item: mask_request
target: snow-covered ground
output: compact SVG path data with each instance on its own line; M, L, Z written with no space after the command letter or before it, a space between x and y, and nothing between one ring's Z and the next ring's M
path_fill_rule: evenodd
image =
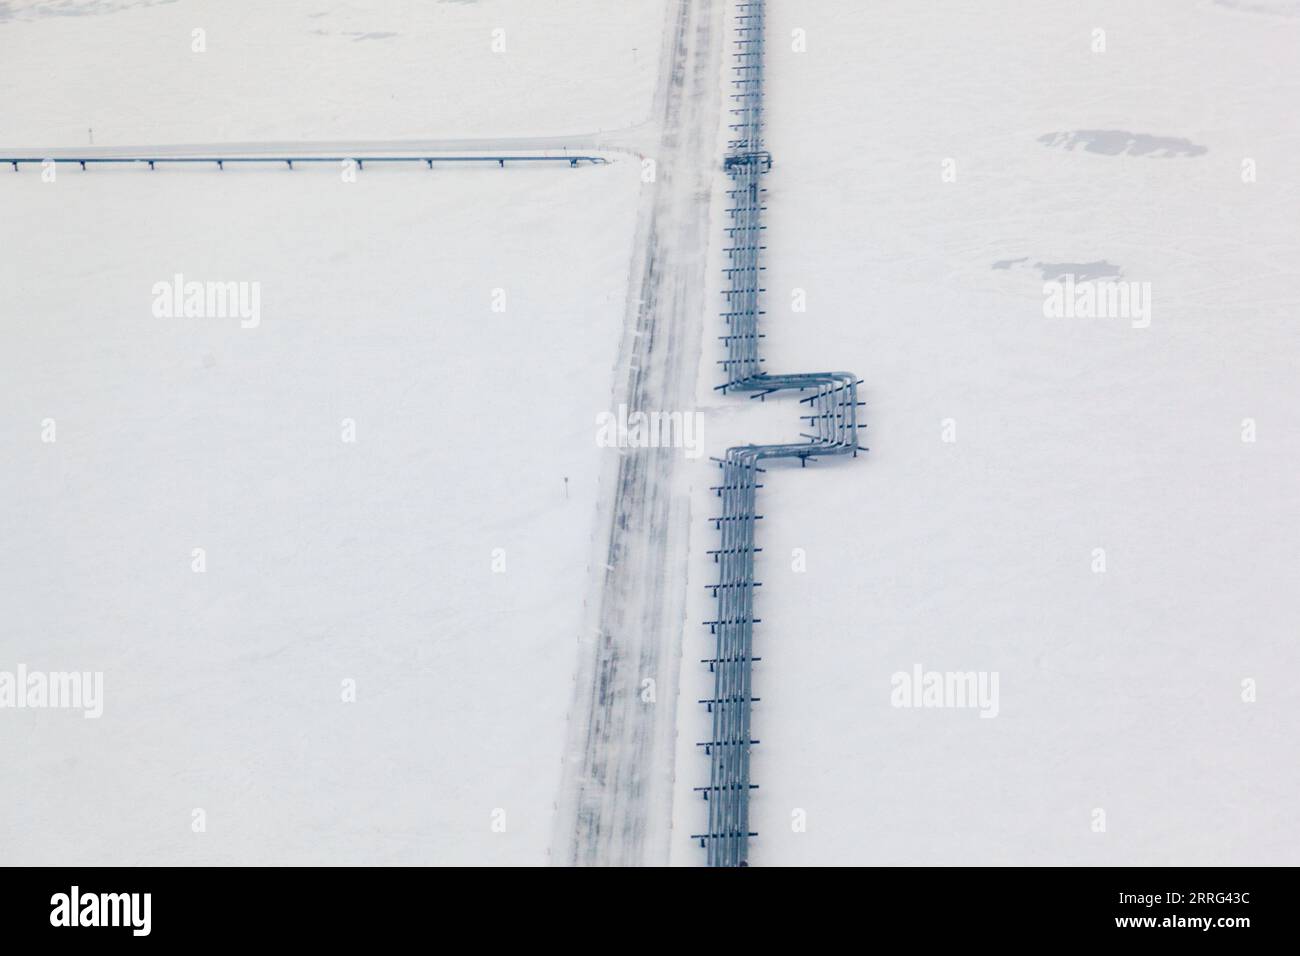
M103 714L0 709L0 854L7 863L541 863L567 851L560 757L590 725L609 814L573 859L656 859L671 816L671 862L698 866L705 761L708 631L717 470L704 457L625 471L594 440L594 416L627 394L676 403L694 376L706 454L795 436L800 406L716 394L720 299L700 306L704 265L721 290L723 176L708 153L710 55L690 45L720 41L703 6L674 26L666 0L284 0L0 0L0 149L186 144L564 137L657 154L664 165L652 189L633 156L584 170L369 168L352 183L332 169L60 169L0 175L0 669L104 671ZM1300 418L1296 375L1300 194L1294 179L1300 14L1293 0L1002 0L998 4L769 0L767 371L855 370L864 380L867 456L799 468L774 462L759 493L759 602L753 863L1297 863L1297 650ZM1044 281L1066 273L1150 284L1151 321L1044 317ZM891 676L922 669L998 673L997 714L891 707ZM259 283L259 321L156 316L154 285L186 279ZM642 721L636 705L647 666L664 692ZM673 805L658 794L673 728L677 716ZM612 571L599 562L622 546L637 551ZM706 256L692 214L709 217Z
M368 171L347 186L332 172L66 173L53 185L27 174L0 179L0 242L13 251L0 268L6 300L1 364L4 666L105 672L104 717L6 710L0 748L7 859L12 862L544 862L586 579L598 469L591 410L607 402L630 251L637 180L633 167L617 164L587 170ZM172 275L261 281L261 325L246 329L235 319L153 317L151 285ZM205 838L189 833L190 808L208 811ZM342 680L356 681L357 703L341 703ZM489 829L496 807L508 811L506 833ZM193 548L205 548L206 573L191 570ZM41 443L43 420L55 421L57 442ZM506 289L506 312L492 311L493 289Z
M658 63L663 0L360 0L5 0L0 3L0 76L5 94L0 116L0 146L86 146L92 128L96 145L274 140L349 140L574 134L631 126L646 119Z
M1289 807L1300 780L1294 753L1300 707L1296 541L1300 540L1300 326L1300 192L1293 172L1300 145L1293 103L1300 86L1300 23L1293 3L1123 2L986 4L771 0L769 60L769 223L765 354L769 371L853 370L864 378L867 457L800 469L773 465L759 494L759 598L755 778L753 863L1297 864L1300 836ZM1123 319L1044 318L1044 274L1096 261L1118 266L1123 279L1150 283L1153 306L1147 329ZM891 707L891 676L919 664L931 670L999 672L1000 714ZM703 732L706 670L683 675L675 861L697 863L703 853L686 838L705 818L694 794L708 766L691 745ZM775 440L797 431L793 401L740 409L705 393L712 455L728 441ZM693 524L692 623L709 617L711 527ZM1067 150L1047 134L1092 130L1168 138L1152 156L1113 133ZM687 630L685 660L707 656L707 629ZM695 511L717 508L701 465ZM807 313L792 312L794 289L807 290ZM807 53L792 52L793 30L806 30ZM1105 29L1106 52L1092 53L1093 28ZM1242 702L1245 679L1257 681L1258 702ZM794 548L806 550L807 572L792 571ZM1243 443L1243 419L1255 420L1258 440ZM1242 182L1246 158L1255 160L1258 182ZM1093 573L1095 548L1105 549L1106 572ZM1105 811L1106 833L1093 832L1096 808ZM944 420L953 419L956 442L944 442Z
M596 411L609 409L641 183L635 161L590 168L372 168L346 183L338 169L59 169L49 184L35 167L0 176L0 582L0 670L103 671L103 717L53 710L0 710L0 852L6 863L546 863L597 509ZM594 3L431 4L413 34L352 44L347 30L401 30L377 3L135 5L110 15L31 17L33 4L9 3L0 17L0 143L75 143L78 128L94 123L98 142L575 132L645 119L657 64L661 4L635 3L617 14ZM154 284L187 279L260 283L260 320L157 317ZM208 80L188 61L189 24L209 23ZM496 25L506 26L510 52L489 62L485 53ZM205 811L206 833L192 832L194 810ZM553 71L557 55L579 73ZM44 82L23 75L43 62ZM382 74L394 98L375 93Z

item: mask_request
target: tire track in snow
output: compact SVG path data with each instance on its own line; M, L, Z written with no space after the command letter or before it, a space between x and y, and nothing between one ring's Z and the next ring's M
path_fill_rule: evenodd
M587 608L593 621L582 635L552 861L590 865L666 864L668 860L678 674L685 613L686 551L689 529L689 497L678 485L680 448L621 449L613 475L606 475L599 526L609 530L597 583L599 595ZM677 0L668 10L660 85L655 111L660 123L655 180L643 198L633 263L628 317L620 355L616 401L635 411L683 410L691 406L705 300L709 197L718 122L721 4L710 0ZM655 680L655 702L642 701L642 680Z

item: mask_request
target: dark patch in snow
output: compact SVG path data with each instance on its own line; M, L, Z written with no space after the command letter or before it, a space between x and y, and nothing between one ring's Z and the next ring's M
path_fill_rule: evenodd
M24 2L17 0L0 0L0 23L16 20L34 20L52 17L69 16L88 16L109 14L136 7L147 7L176 2L178 0L28 0Z
M1087 281L1100 278L1115 278L1122 275L1121 268L1104 260L1085 263L1053 263L1037 262L1034 266L1040 270L1045 281L1062 280L1071 275L1077 281Z
M1106 155L1128 155L1161 158L1188 157L1204 155L1209 148L1179 137L1156 136L1119 130L1080 130L1074 131L1049 133L1039 137L1039 142L1050 147L1062 147L1071 151L1082 145L1085 151Z

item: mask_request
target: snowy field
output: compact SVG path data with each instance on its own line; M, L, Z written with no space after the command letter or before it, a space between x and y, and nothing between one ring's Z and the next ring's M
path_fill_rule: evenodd
M549 136L611 147L605 167L374 168L347 182L338 168L186 168L0 172L0 670L104 672L102 712L0 709L0 862L19 864L546 864L567 846L561 755L586 733L611 782L600 852L655 862L668 819L673 865L700 865L708 715L712 563L715 466L729 445L793 440L803 405L716 394L727 129L713 132L707 7L675 21L668 0L0 0L0 150L271 142L400 144ZM771 463L759 497L758 603L752 864L1297 864L1298 645L1300 192L1297 183L1300 8L1294 0L769 1L766 371L858 373L869 454L807 467ZM615 451L596 447L595 417L632 391L677 402L691 384L701 413L704 457L640 471L645 493L629 502ZM915 669L998 674L997 712L893 707L892 677ZM1046 317L1045 283L1068 277L1137 283L1151 309L1131 318ZM257 283L256 317L159 316L157 285L184 280ZM590 659L594 724L584 726L581 639L611 652ZM635 704L646 661L664 696L644 712ZM634 154L656 152L663 165L652 188Z
M34 167L0 177L0 324L0 669L103 671L103 717L34 710L0 712L0 859L15 864L255 863L546 863L597 507L594 412L609 407L613 364L622 327L640 181L635 162L583 168L369 168L351 183L336 169L59 169L51 184ZM656 64L661 6L638 2L616 16L593 3L429 5L409 30L374 3L132 4L106 16L37 16L38 8L80 10L90 4L0 4L0 144L72 144L93 123L98 143L577 132L644 119ZM157 317L154 284L187 279L260 283L259 319ZM208 60L189 61L189 26L208 23ZM495 27L506 27L510 54L484 56ZM553 74L555 50L575 64L574 77ZM643 36L651 48L638 65L628 51ZM353 44L353 30L399 33ZM204 810L206 833L193 833L194 810ZM24 75L44 62L43 82ZM582 70L606 80L578 84Z
M233 142L265 140L401 139L579 134L630 126L645 120L655 79L663 3L657 0L352 0L0 0L0 77L4 81L5 107L0 114L0 145L61 147L86 145L92 128L96 145ZM201 29L204 52L195 52L195 31Z
M1295 749L1300 703L1296 540L1300 539L1300 326L1300 191L1297 182L1300 23L1294 3L1145 2L980 4L771 0L769 28L769 143L767 371L855 370L865 381L868 456L808 468L773 465L759 496L759 580L755 728L754 864L1300 864L1300 839L1288 808L1300 781ZM1044 318L1044 278L1092 262L1117 266L1123 279L1151 283L1150 327L1124 319ZM891 676L919 664L927 670L999 672L1000 712L990 720L973 711L892 708ZM686 838L705 818L693 787L708 771L692 742L703 739L707 670L683 677L678 784L676 862L697 863L703 852ZM798 426L792 400L756 410L708 394L714 370L704 368L701 391L711 443L789 438ZM685 660L707 656L709 599L715 531L695 520ZM1051 146L1040 137L1076 131L1124 131L1174 141L1150 152L1139 137L1093 136L1097 148ZM716 515L715 471L698 469L695 513ZM1255 159L1259 181L1243 183L1243 158ZM806 30L807 53L791 52L794 29ZM1244 679L1257 681L1258 702L1242 702ZM1105 28L1106 52L1092 53L1093 28ZM807 313L792 312L794 289L806 289ZM806 550L807 572L792 572L793 549ZM1258 440L1243 443L1243 419L1255 420ZM1105 573L1093 573L1095 548L1105 549ZM1106 833L1093 832L1094 810L1105 810Z

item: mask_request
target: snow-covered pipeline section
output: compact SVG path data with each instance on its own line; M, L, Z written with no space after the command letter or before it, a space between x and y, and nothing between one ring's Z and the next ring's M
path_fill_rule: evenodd
M711 866L747 866L749 823L750 760L751 728L752 678L754 607L754 572L756 500L761 459L798 458L803 463L816 456L858 454L856 386L861 382L850 372L828 372L773 375L763 372L758 347L760 310L763 193L761 178L771 167L771 156L761 148L765 0L750 0L737 4L737 52L732 94L735 137L724 165L732 181L728 243L726 334L725 383L718 389L748 392L759 399L784 390L813 391L801 400L810 410L800 419L809 423L800 443L733 446L719 463L724 480L714 489L722 501L721 513L712 519L722 539L713 555L720 571L717 582L710 585L717 602L716 620L706 622L716 638L716 652L707 662L714 675L714 695L704 701L713 717L711 738L701 743L711 760L708 786L696 788L708 803L708 828L698 838Z
M587 164L599 165L607 162L605 157L593 154L506 153L464 154L411 154L353 152L346 155L321 155L303 152L286 152L248 153L237 151L210 151L203 156L176 155L165 152L148 151L133 155L86 153L41 157L32 155L16 156L0 156L0 166L9 164L16 173L21 165L42 165L62 162L79 164L84 172L89 165L140 165L154 171L157 164L193 164L214 165L219 169L224 169L225 164L283 164L292 171L294 164L326 163L335 164L352 163L358 169L364 169L364 163L423 163L430 169L437 164L471 163L476 164L496 164L502 168L508 163L566 163L572 167Z

